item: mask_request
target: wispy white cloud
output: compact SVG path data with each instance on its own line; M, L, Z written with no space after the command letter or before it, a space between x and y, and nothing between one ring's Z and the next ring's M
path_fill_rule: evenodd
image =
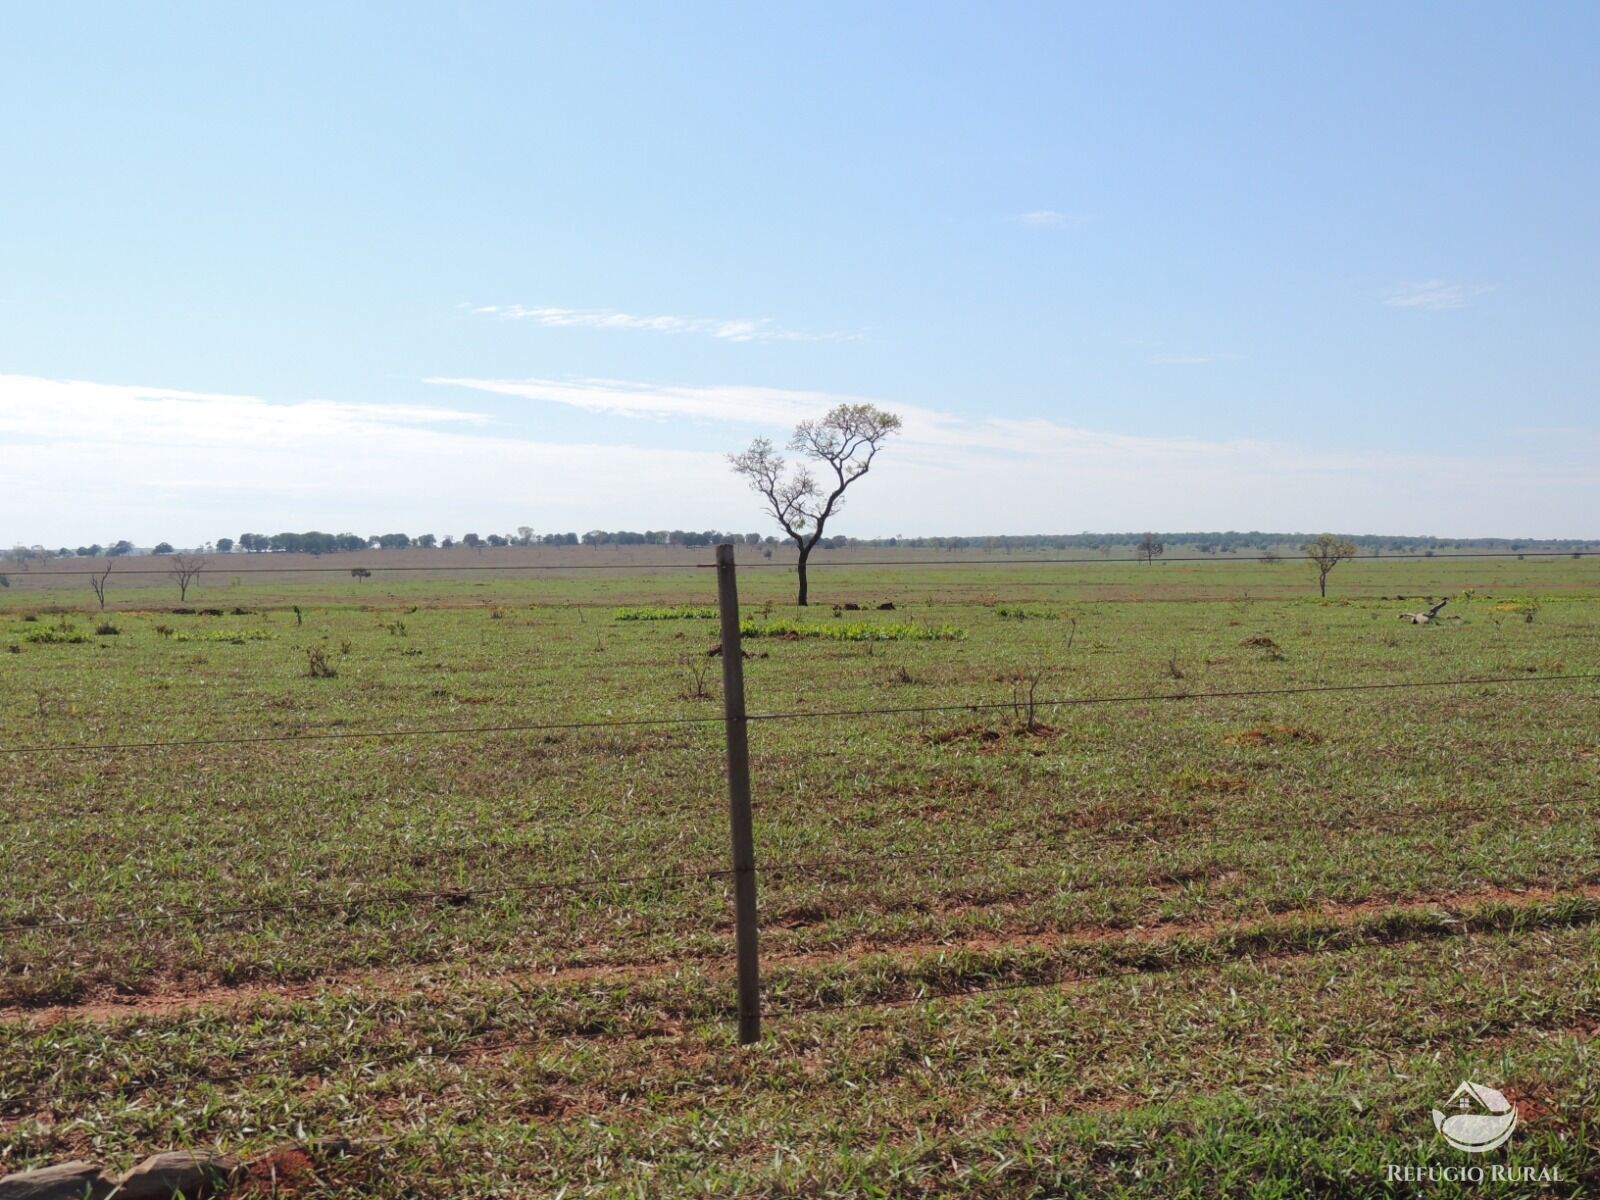
M254 396L0 375L0 476L6 480L6 504L0 511L0 545L39 542L50 545L122 538L192 544L243 531L303 528L486 533L530 520L547 530L642 522L661 512L734 513L738 494L718 453L605 443L541 441L506 433L488 413L455 407L267 401Z
M1397 452L1332 452L1249 438L1218 439L1129 435L1086 428L1051 419L971 418L898 401L875 399L903 416L904 432L874 474L893 481L859 499L853 526L863 534L941 530L968 533L1026 528L1336 528L1412 532L1419 512L1446 513L1462 535L1590 536L1594 526L1587 505L1600 505L1600 471L1586 462L1502 455L1482 458ZM797 419L818 415L832 405L873 397L758 387L668 387L595 379L581 381L437 379L440 383L590 411L730 426L711 433L713 446L730 449L754 431L781 437Z
M1468 284L1451 284L1439 279L1398 285L1385 296L1383 304L1394 307L1439 310L1464 308L1476 298L1494 290L1492 285Z
M640 315L612 310L580 309L546 306L484 305L470 308L474 313L530 322L549 328L638 331L683 334L697 334L737 343L766 342L815 342L860 340L860 334L839 332L811 333L786 328L767 318L710 318L669 315Z
M526 522L543 529L761 526L756 507L723 458L758 433L781 439L796 420L859 396L764 387L656 385L612 380L435 379L458 390L461 401L424 406L267 401L257 397L0 375L0 468L8 501L0 513L0 544L163 539L190 544L247 529L314 528L484 533ZM1586 451L1568 453L1566 440L1535 453L1472 457L1431 454L1335 452L1256 439L1137 436L1087 428L1058 419L963 415L879 398L904 417L905 429L852 502L840 532L870 534L1149 528L1335 528L1414 533L1419 525L1474 535L1590 536L1600 503L1600 473ZM559 442L528 435L506 403L520 401L592 413L586 440ZM673 419L670 436L655 421Z
M1028 227L1044 229L1073 227L1089 223L1094 219L1093 215L1087 213L1046 209L1040 209L1019 214L1014 218L1018 223Z
M766 426L791 424L816 414L839 402L838 397L828 393L745 386L662 386L606 379L489 379L434 377L424 381L431 384L460 387L501 396L558 404L595 413L646 418L680 418Z

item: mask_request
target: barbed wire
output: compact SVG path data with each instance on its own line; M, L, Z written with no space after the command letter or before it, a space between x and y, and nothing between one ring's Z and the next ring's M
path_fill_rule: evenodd
M960 712L1024 711L1105 704L1155 703L1472 686L1565 684L1600 680L1600 673L1463 677L1450 679L1308 685L1291 687L1148 693L963 702L869 708L802 709L749 713L745 719L750 722L766 722ZM722 724L729 718L720 714L697 717L624 718L583 721L510 723L495 725L404 728L400 729L316 731L306 733L120 742L44 744L0 747L0 756L57 753L91 753L205 747L448 736L471 736L652 726Z

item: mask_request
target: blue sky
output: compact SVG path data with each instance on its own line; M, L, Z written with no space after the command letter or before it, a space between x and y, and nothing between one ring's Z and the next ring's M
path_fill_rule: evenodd
M247 529L463 530L761 526L756 507L718 457L846 396L907 412L907 431L838 527L857 535L1246 527L1484 535L1600 536L1597 170L1600 10L1584 5L622 6L441 5L59 6L11 6L0 43L0 468L10 481L0 540L194 542Z

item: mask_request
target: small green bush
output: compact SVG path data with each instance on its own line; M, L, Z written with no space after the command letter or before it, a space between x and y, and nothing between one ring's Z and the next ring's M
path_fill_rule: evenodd
M994 611L997 616L1006 619L1024 620L1028 619L1043 620L1059 620L1062 614L1056 610L1043 608L1001 604L995 606Z
M24 640L31 643L46 644L71 644L88 642L88 636L64 620L58 624L32 630L25 634Z
M649 607L617 608L613 614L613 619L620 621L651 621L693 619L714 619L719 615L716 607L686 606L674 606L672 607Z
M178 642L204 642L240 645L248 642L270 640L273 635L268 631L259 629L228 631L223 630L200 633L178 633L172 639Z

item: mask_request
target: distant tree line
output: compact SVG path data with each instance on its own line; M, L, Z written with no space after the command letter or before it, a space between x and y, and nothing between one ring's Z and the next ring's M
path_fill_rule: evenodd
M629 546L704 547L726 542L770 549L788 541L771 535L710 530L599 530L538 534L525 525L512 533L448 535L391 533L367 535L313 531L271 534L247 533L191 548L198 553L306 553L318 555L379 549L487 548L550 546L624 547ZM1177 547L1200 554L1257 556L1300 547L1317 536L1300 533L1251 531L1155 532L858 538L841 535L819 538L815 549L896 548L946 552L967 551L1101 554L1108 556L1118 549L1147 561ZM1574 552L1600 550L1600 540L1560 539L1448 538L1429 536L1343 535L1360 556L1405 553L1480 551L1510 552L1537 551ZM131 541L124 539L109 543L50 549L39 545L14 547L3 556L25 570L30 562L67 558L118 558L139 552ZM148 551L162 556L176 553L173 543L162 541Z
M538 546L614 546L647 545L701 547L728 541L751 545L772 544L777 539L756 534L731 533L722 531L652 530L643 532L591 530L581 535L575 532L537 534L524 526L514 534L468 532L460 537L425 534L414 537L403 533L362 536L348 533L331 534L315 531L269 535L243 533L237 540L221 538L214 545L221 554L236 551L251 553L287 552L321 554L377 549L421 549L462 547L475 549ZM833 539L843 545L847 539Z

